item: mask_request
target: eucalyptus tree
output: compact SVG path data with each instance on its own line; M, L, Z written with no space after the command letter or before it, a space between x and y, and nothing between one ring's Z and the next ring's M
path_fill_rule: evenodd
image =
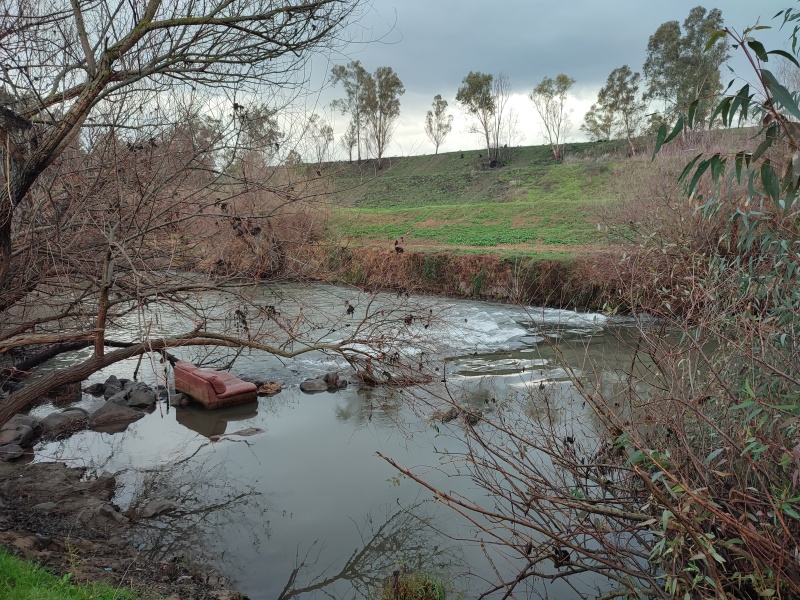
M488 156L491 152L491 129L496 107L494 96L492 92L493 75L471 71L464 79L456 94L456 100L467 114L473 117L475 121L470 127L470 132L480 134L485 141Z
M333 127L322 117L314 112L309 118L305 132L309 139L311 148L319 167L329 159L330 150L334 140L334 134Z
M509 79L506 74L501 73L496 76L477 72L470 72L463 80L457 92L456 99L464 111L476 120L470 127L471 132L480 134L485 141L487 150L487 156L494 161L499 161L499 150L505 135L507 122L510 117L506 109L511 92Z
M330 81L334 85L341 84L347 97L332 101L332 106L337 109L343 114L350 114L350 120L347 133L347 146L351 153L354 146L357 152L357 159L360 163L362 157L361 152L364 135L365 121L364 107L367 90L369 74L357 59L345 65L337 65L332 69Z
M597 101L589 110L581 127L592 139L607 139L619 136L627 138L630 149L631 155L635 155L635 148L633 140L638 131L644 116L646 105L639 93L640 74L632 72L629 66L625 65L612 71L605 84L599 92Z
M382 159L395 128L400 112L400 104L399 97L405 93L405 88L395 71L390 67L378 67L373 74L369 74L365 79L363 102L363 111L365 119L367 144L376 157L378 169L382 168Z
M695 99L699 99L696 109L696 125L704 124L722 87L720 69L729 56L729 44L725 38L705 49L714 34L724 27L722 12L715 8L710 10L699 6L691 9L682 26L676 21L669 21L662 24L649 38L643 72L647 86L644 99L660 101L665 113L671 110L685 110Z
M569 112L566 105L570 90L575 83L575 79L559 73L556 78L546 77L533 89L529 96L542 122L543 133L552 150L554 157L557 161L562 159L562 146L570 130L571 125L569 117Z
M447 112L448 103L439 93L434 98L431 110L427 110L425 124L425 133L435 147L435 154L438 154L439 148L451 131L452 127L453 116Z

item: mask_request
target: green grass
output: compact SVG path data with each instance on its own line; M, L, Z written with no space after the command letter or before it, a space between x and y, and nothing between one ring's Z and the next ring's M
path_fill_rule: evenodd
M446 590L443 584L431 575L423 572L400 573L395 581L395 577L389 577L381 588L379 600L446 600Z
M129 589L116 589L103 584L73 584L69 575L58 577L38 566L15 557L4 549L0 547L0 598L7 600L112 600L140 598Z
M334 213L333 226L339 237L389 243L401 237L413 237L416 244L428 242L448 246L473 246L486 247L515 244L576 245L603 243L604 237L598 233L594 222L600 202L523 201L510 203L484 203L469 205L446 205L409 208L341 208Z
M372 163L360 165L336 164L334 207L331 231L332 238L343 238L357 244L391 244L402 236L406 244L414 247L435 246L439 249L473 247L491 251L495 246L524 245L580 246L606 243L604 236L598 233L596 225L599 207L614 202L614 160L621 160L624 154L616 142L569 145L567 156L573 157L566 163L554 163L548 146L533 146L508 150L503 165L488 169L484 150L434 155L406 157L385 162L385 168L376 172Z

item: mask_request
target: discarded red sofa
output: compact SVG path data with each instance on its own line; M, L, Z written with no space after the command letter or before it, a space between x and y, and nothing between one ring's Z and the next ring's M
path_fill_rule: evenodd
M227 372L199 368L190 362L181 360L176 362L174 366L174 375L175 389L190 396L208 409L222 408L251 402L257 400L257 386L253 383L244 381Z

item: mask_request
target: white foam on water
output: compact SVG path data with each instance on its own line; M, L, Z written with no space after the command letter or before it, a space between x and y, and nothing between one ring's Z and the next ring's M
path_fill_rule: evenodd
M577 332L581 332L605 327L608 323L608 317L598 313L580 313L572 310L537 307L531 307L527 309L526 313L533 323L546 326L569 327L571 331Z

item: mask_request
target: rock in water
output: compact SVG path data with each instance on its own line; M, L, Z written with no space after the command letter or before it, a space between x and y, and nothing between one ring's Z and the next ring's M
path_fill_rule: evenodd
M9 461L13 460L22 456L24 452L23 448L16 444L13 443L0 446L0 460L5 461Z
M69 409L62 412L49 414L41 421L42 431L42 436L49 438L56 438L72 434L85 428L87 424L87 416L85 412L81 410Z
M33 440L34 436L33 428L23 425L18 425L9 427L8 424L0 430L0 447L9 444L15 444L21 446L26 446Z
M89 425L93 428L129 423L141 418L145 414L127 406L110 402L108 402L90 415Z
M300 389L306 393L328 391L328 384L323 380L318 378L316 379L308 379L304 381L300 384Z
M149 389L135 389L130 392L127 403L131 407L151 408L156 402L156 394L148 388Z

